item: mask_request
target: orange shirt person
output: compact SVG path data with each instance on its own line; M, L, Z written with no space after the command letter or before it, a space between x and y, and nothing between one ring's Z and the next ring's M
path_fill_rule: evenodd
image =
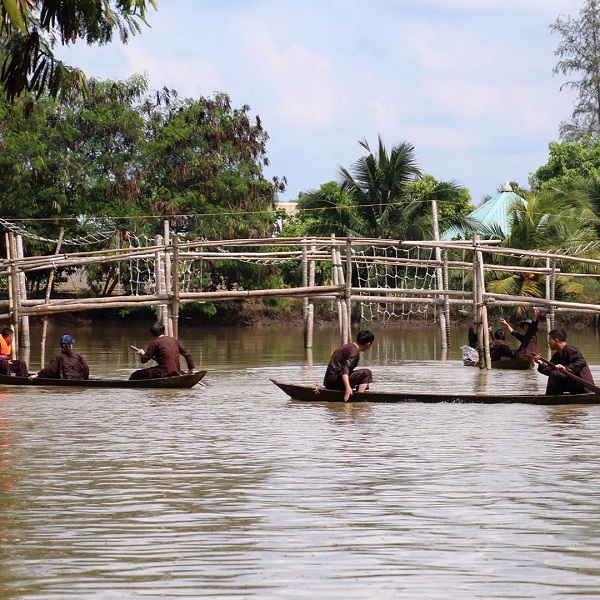
M8 327L4 327L0 333L0 374L5 375L14 375L22 377L28 377L28 367L25 361L12 359L12 344L14 333L12 329Z

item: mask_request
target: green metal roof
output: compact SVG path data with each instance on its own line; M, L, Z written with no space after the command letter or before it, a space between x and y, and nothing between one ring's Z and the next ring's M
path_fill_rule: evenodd
M476 220L489 227L493 225L500 228L505 236L510 233L511 224L508 213L510 208L517 200L525 204L525 200L513 191L510 185L507 183L502 186L502 191L482 204L469 214L469 217ZM451 228L443 233L442 239L447 240L455 239L457 236L464 237L457 229Z

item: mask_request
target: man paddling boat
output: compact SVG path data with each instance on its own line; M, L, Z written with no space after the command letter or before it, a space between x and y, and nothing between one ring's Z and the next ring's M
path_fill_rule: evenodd
M545 360L538 354L532 355L538 366L538 372L548 376L546 395L556 395L566 393L582 393L589 391L584 384L569 376L569 373L579 379L594 385L594 380L587 362L578 348L566 342L567 336L563 329L552 329L548 335L548 345L554 352L549 362Z
M179 355L183 356L187 364L188 370L188 374L193 374L195 368L193 359L189 350L182 346L177 339L164 335L165 329L163 323L158 322L149 327L153 338L146 350L134 348L142 363L145 363L152 359L158 363L157 366L137 370L132 373L129 379L134 380L148 379L178 376L183 374L180 368Z

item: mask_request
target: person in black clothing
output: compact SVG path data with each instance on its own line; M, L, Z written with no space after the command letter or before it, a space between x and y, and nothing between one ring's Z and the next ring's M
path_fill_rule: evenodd
M491 361L507 360L516 357L516 351L514 350L506 343L504 330L499 329L494 332L494 340L490 347L490 357Z
M516 355L518 356L526 354L535 354L537 351L537 333L539 325L539 308L535 307L533 320L531 319L525 319L520 323L523 333L516 331L504 318L500 318L500 323L507 327L509 331L520 343L520 344L516 351Z
M355 369L359 361L360 353L369 350L374 340L374 334L369 330L363 330L358 332L355 342L346 344L337 349L332 355L324 377L324 386L329 389L345 390L344 401L348 401L355 388L357 392L364 392L372 381L372 372L368 369Z
M145 351L142 349L136 349L136 353L140 358L142 363L146 363L152 359L158 362L156 366L136 370L129 377L130 380L137 380L158 378L178 376L184 374L180 367L180 355L185 359L188 369L187 374L194 374L195 365L190 351L186 348L176 339L164 334L165 328L162 323L158 322L149 327L153 338Z
M583 393L588 391L584 385L574 380L564 373L569 372L589 383L594 384L593 376L587 363L580 350L576 347L566 343L566 333L560 329L554 329L549 332L548 345L554 352L550 360L556 367L545 364L541 359L540 354L535 354L534 359L538 366L538 372L548 376L548 381L545 394L550 395L559 395L565 393Z
M63 335L60 340L61 351L56 354L46 366L36 374L30 375L29 379L43 378L73 380L89 380L89 368L84 358L79 354L74 352L73 347L76 341L69 335Z

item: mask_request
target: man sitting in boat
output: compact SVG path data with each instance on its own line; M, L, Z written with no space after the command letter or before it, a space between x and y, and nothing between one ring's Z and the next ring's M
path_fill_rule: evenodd
M520 342L520 346L516 349L516 355L531 354L535 354L537 351L537 333L539 325L539 307L534 307L534 319L525 319L520 323L523 333L516 331L504 318L500 318L500 323L507 327L510 333Z
M165 328L162 323L158 322L150 326L150 331L153 336L152 340L145 351L137 348L136 352L140 358L142 363L145 363L152 359L158 363L157 366L137 370L132 373L128 379L133 380L150 379L177 376L184 374L180 369L179 356L183 356L187 364L188 370L188 374L193 374L195 368L193 359L189 350L182 346L177 339L164 335Z
M8 327L4 327L0 333L0 374L7 375L13 375L24 377L28 377L28 368L26 362L21 360L12 360L12 344L14 333L12 329Z
M355 369L359 361L360 353L370 349L374 339L374 334L369 330L362 330L357 333L356 341L342 346L335 351L332 355L324 377L324 384L326 388L345 391L344 401L348 401L355 388L358 393L368 390L368 384L372 382L372 372L368 369Z
M490 346L490 357L491 361L507 360L516 357L517 355L516 351L508 345L508 344L505 340L505 333L503 329L497 329L494 334L494 340Z
M593 385L594 381L589 367L581 352L577 347L567 344L565 330L553 329L548 333L548 345L554 352L550 360L554 367L543 360L539 354L534 354L534 359L538 366L538 372L548 376L548 380L545 395L559 395L565 393L583 393L589 391L583 384L569 377L566 373L570 373L583 380Z
M63 335L60 339L60 352L56 353L47 365L36 374L29 376L30 381L37 378L48 379L81 380L89 380L89 368L84 358L79 354L73 351L75 341L71 335Z

